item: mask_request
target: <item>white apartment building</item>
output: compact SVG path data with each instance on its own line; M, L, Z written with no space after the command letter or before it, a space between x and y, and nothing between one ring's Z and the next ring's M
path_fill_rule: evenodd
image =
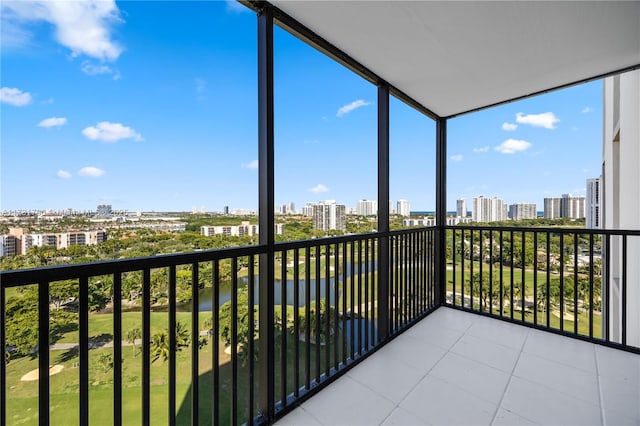
M404 199L400 199L397 201L397 205L396 214L397 214L401 216L406 217L410 216L410 204L408 200Z
M356 214L364 216L370 216L377 215L377 201L363 199L358 201L356 210Z
M544 198L544 219L557 219L561 217L561 198Z
M495 197L489 198L482 196L474 197L473 201L472 218L474 222L486 222L505 221L507 218L507 206L502 200Z
M408 227L416 226L420 226L427 227L436 226L436 220L437 219L433 218L424 217L420 219L415 218L403 219L403 226Z
M313 206L313 229L319 229L324 231L335 230L346 231L346 206L341 204L336 204L336 200L324 200L326 201L321 201Z
M636 70L604 79L603 92L604 105L603 112L604 119L603 130L603 166L601 188L602 223L605 229L619 229L636 230L640 229L640 71ZM640 237L628 237L626 271L627 286L626 309L627 344L640 346L640 261ZM622 314L622 295L621 289L623 273L622 238L613 237L610 244L608 261L610 265L609 277L604 278L609 287L610 300L606 303L613 315L612 321L608 325L612 339L619 341L621 334Z
M230 225L208 226L201 226L200 231L202 236L214 236L218 235L243 237L244 236L254 236L258 235L259 231L259 226L255 224L251 224L247 221L243 221L240 225Z
M456 216L461 218L465 218L467 215L467 206L466 199L462 198L457 200L456 201Z
M470 217L457 217L447 216L446 221L446 225L449 226L455 226L461 224L468 224L472 222L472 218Z
M314 207L315 203L311 203L307 202L302 208L302 215L308 217L313 217Z
M574 219L578 219L585 218L586 214L585 213L586 197L576 197L569 194L563 194L561 200L561 204L560 208L561 212L561 217L565 218Z
M601 216L601 177L597 178L587 179L586 186L586 228L591 229L602 229Z
M516 220L537 219L537 207L535 203L517 203L509 206L508 217L512 220Z

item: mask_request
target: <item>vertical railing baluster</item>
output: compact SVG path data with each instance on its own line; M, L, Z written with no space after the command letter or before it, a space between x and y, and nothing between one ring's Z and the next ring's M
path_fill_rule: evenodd
M537 257L538 249L538 232L533 230L533 288L534 286L533 295L533 323L537 325L538 323L538 319L537 315L538 309L538 255Z
M342 327L342 361L345 365L348 358L347 333L348 324L347 319L347 297L348 283L347 266L348 260L347 243L343 241L342 246L342 278Z
M333 245L334 255L334 308L335 313L334 336L334 368L338 371L339 363L339 332L340 328L339 326L340 322L339 307L339 294L340 260L340 244L336 243Z
M310 286L311 276L310 247L305 247L305 284L304 288L305 296L305 389L309 390L311 382L311 346L310 342L311 336L311 323L310 319L311 317L310 311L311 299L311 290Z
M604 332L605 342L610 342L611 314L612 316L613 307L611 303L610 293L610 289L612 282L610 274L610 247L611 241L610 234L606 233L605 236L605 254L604 258L605 264L603 265L605 269L604 274L603 281L606 280L605 289L605 301L602 305L606 312L602 315L605 319Z
M489 313L493 315L493 296L494 298L493 289L493 234L493 230L490 230L489 233L489 293L490 291L489 297L490 301L489 306Z
M564 332L564 270L564 233L560 233L560 284L559 282L560 288L560 330Z
M362 241L360 238L357 243L357 268L358 272L357 279L357 325L358 337L357 352L362 356L362 331L363 333L362 326L362 274L363 270L362 265Z
M255 305L255 275L254 264L255 260L254 255L248 255L248 310L248 348L246 348L248 356L248 367L249 371L248 384L248 397L247 406L248 416L246 422L248 424L254 424L254 412L255 390L254 382L255 378L255 317L254 313ZM283 326L286 327L286 321L284 321L284 315L286 315L286 308L282 316ZM280 373L286 378L286 369ZM286 341L282 349L286 350ZM283 335L286 335L284 327L283 329ZM273 270L275 273L275 266Z
M481 228L479 231L479 273L480 277L479 284L479 307L480 312L484 312L485 308L483 308L483 289L484 277L483 272L484 254L483 250L484 246L483 235L483 231Z
M0 281L0 350L3 357L7 354L5 328L6 326L5 311L5 288ZM5 425L7 424L6 415L6 398L7 394L6 379L6 369L4 365L0 370L0 424Z
M39 415L38 413L39 424L47 426L50 422L50 392L49 369L50 362L49 345L49 287L50 283L47 281L40 281L38 288L38 365L39 369L38 390L38 405Z
M122 360L123 362L122 347L123 336L122 329L122 272L115 272L113 276L112 301L113 315L113 378L114 382L113 397L113 421L115 426L122 425Z
M521 235L521 248L522 252L521 259L521 320L525 323L525 310L526 288L525 272L526 268L526 253L525 234L524 230Z
M168 270L168 289L169 309L168 313L169 339L169 372L168 413L169 425L176 425L176 391L177 359L176 318L176 287L177 283L176 276L176 265L171 265Z
M594 234L590 233L589 236L589 291L588 289L589 297L589 337L593 338L594 334L593 329L593 319L594 289Z
M457 305L456 281L456 269L457 271L456 254L457 249L456 242L456 238L457 230L452 228L452 287L452 298L453 306ZM445 288L446 291L446 285ZM445 299L446 301L446 296Z
M294 347L294 394L296 398L299 396L300 384L300 342L299 335L300 329L299 320L300 298L299 289L300 285L299 274L300 274L299 267L299 249L295 248L294 251L293 283L294 301L294 310L293 314L294 318L294 341L293 339Z
M146 267L143 271L142 294L142 301L143 305L142 312L142 387L142 425L150 425L150 359L151 355L150 348L151 335L150 328L150 307L151 303L150 298L150 269Z
M331 305L330 292L331 288L330 284L331 280L330 267L330 259L331 247L329 243L327 243L324 248L325 252L324 260L325 266L325 277L324 281L325 297L325 333L324 331L325 339L325 366L324 370L327 378L330 375L330 361L331 339Z
M466 246L465 235L465 231L464 227L461 231L461 273L460 271L461 279L461 305L464 309L465 305L465 250Z
M573 282L574 280L573 294L574 326L574 334L578 335L578 234L577 231L574 235L574 244L573 248L574 254L574 266L573 264L574 273Z
M503 251L503 247L504 243L503 238L503 231L504 230L500 229L499 234L499 296L500 302L499 311L500 317L504 317L504 284Z
M281 395L280 397L283 408L287 406L287 367L288 363L287 352L287 338L288 334L287 325L287 283L288 279L287 268L287 250L283 250L281 253L281 330L281 345L280 370L281 378L280 376Z
M513 230L509 230L510 236L510 319L514 319L514 284L515 286L514 277L514 253L515 249L514 244L514 234Z
M237 425L239 420L238 411L238 327L238 287L237 264L238 260L236 256L232 258L231 273L231 319L230 323L231 327L231 346L230 350L231 362L231 388L230 403L231 407L230 420L231 425ZM271 326L268 324L262 324L266 327ZM247 348L242 349L247 350Z
M211 415L213 424L219 424L220 402L220 355L219 350L220 328L220 319L219 315L220 301L220 267L218 259L214 259L212 269L213 278L212 301L212 336L211 340L213 345L212 352L212 367L213 371L212 390L212 411Z
M546 326L551 328L550 321L550 313L551 309L550 304L550 274L551 276L550 265L551 261L550 254L550 245L551 233L546 231L546 292L545 290L546 299L545 303L546 309Z
M314 252L315 262L315 325L314 329L315 339L315 380L318 385L320 381L321 361L320 357L321 353L320 347L321 343L320 335L321 329L321 291L320 287L321 277L321 255L320 257L321 246L317 245Z
M191 425L199 425L199 361L198 357L199 345L199 264L195 262L192 264L191 309Z
M356 281L355 272L355 242L351 240L350 247L350 253L349 257L350 261L350 287L349 291L350 297L350 342L349 340L350 348L350 356L351 360L355 359L355 314L355 279Z
M470 228L470 234L469 239L470 237L469 250L469 263L470 267L469 278L469 292L470 304L469 308L474 311L474 282L473 278L474 268L474 253L475 249L474 244L474 230Z
M627 334L627 235L623 233L622 238L622 303L621 334L621 342L623 346L626 346Z
M364 248L365 246L364 261L364 285L365 289L364 294L364 303L365 307L364 314L365 315L364 320L365 327L364 344L365 350L368 351L369 349L369 336L370 332L369 317L369 312L370 308L369 303L369 288L370 290L369 273L370 270L369 265L369 251L371 240L366 238Z
M79 319L79 417L79 424L82 426L87 426L89 421L89 329L88 306L88 276L81 276L78 283L79 287L78 313Z

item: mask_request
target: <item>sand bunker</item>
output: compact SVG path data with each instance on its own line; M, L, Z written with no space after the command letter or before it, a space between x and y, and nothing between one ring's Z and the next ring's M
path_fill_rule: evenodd
M35 369L30 371L21 377L21 381L34 381L39 379L39 369ZM59 373L64 369L64 365L54 365L49 368L49 376L51 376Z

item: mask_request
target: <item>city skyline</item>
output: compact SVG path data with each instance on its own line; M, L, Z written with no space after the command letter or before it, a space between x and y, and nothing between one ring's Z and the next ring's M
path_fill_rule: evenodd
M225 208L257 210L257 112L253 107L257 97L256 32L254 14L235 2L198 2L186 9L169 2L101 2L102 7L83 11L82 19L97 37L70 31L69 23L57 18L60 5L54 2L36 2L37 8L22 7L20 2L2 2L2 165L0 210L89 208L108 203L127 211L190 211L194 206L220 212ZM586 178L600 176L602 136L602 81L597 81L448 120L447 211L456 210L456 199L482 195L543 205L543 198L568 193L585 196ZM292 202L299 206L319 199L334 199L353 207L361 199L377 199L376 88L279 28L275 32L276 135L275 206ZM435 123L392 97L390 119L390 199L409 199L413 211L435 210ZM64 3L72 9L80 3Z

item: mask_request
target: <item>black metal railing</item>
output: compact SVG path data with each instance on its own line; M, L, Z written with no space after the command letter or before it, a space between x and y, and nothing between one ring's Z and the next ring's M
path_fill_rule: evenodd
M2 423L47 424L121 424L126 421L145 424L238 424L264 421L290 409L295 402L317 390L437 306L435 295L434 229L393 230L388 236L368 234L275 244L271 253L265 246L257 246L76 265L1 272L0 309L1 350L10 357L1 372ZM389 271L389 300L379 300L379 270ZM259 288L264 285L272 285L273 305L261 304ZM259 277L261 262L272 262L273 277ZM260 309L271 309L273 323L261 324ZM262 368L273 372L271 383L260 383ZM389 253L380 252L382 238L388 241ZM274 401L272 407L264 407L263 400ZM381 327L390 333L381 339ZM271 358L260 351L274 351ZM380 324L380 318L388 318L388 324ZM266 345L260 340L274 336Z
M628 315L628 306L638 307L640 295L634 290L630 299L630 289L637 289L639 284L637 264L640 253L640 231L598 230L567 228L535 228L456 226L447 228L446 305L492 316L637 352L640 346L636 336L631 342L627 335L631 320ZM634 274L629 274L630 268L636 268Z

